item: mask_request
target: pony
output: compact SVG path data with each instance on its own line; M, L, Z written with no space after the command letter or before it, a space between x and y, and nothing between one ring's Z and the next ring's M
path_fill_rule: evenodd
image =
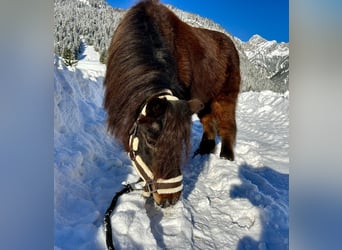
M194 152L194 156L212 153L215 149L217 135L221 138L220 157L234 161L234 146L237 132L235 116L236 103L240 88L240 65L238 52L232 40L224 34L219 32L190 26L181 20L167 7L155 0L145 0L138 3L127 11L114 33L109 47L104 82L104 107L107 114L107 131L120 141L132 159L133 164L144 183L145 196L153 196L155 203L163 207L175 204L179 200L183 186L182 182L181 167L190 152L190 137L193 114L197 114L203 127L203 134L198 149Z

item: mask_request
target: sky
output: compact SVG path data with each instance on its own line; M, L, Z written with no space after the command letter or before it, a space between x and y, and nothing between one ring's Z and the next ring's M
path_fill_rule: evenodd
M289 42L289 0L236 0L232 1L228 0L162 0L161 3L170 4L180 9L206 17L221 25L230 33L243 41L247 41L255 34L257 34L268 40L275 40L278 42ZM135 4L138 0L106 0L112 6L126 9Z

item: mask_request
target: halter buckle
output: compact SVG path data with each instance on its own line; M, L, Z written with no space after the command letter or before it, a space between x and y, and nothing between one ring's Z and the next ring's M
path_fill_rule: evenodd
M128 153L131 160L132 161L134 161L136 158L136 152L132 150L130 150L129 153Z
M146 182L146 185L148 193L151 194L157 192L157 190L154 185L155 182L151 181L152 182Z

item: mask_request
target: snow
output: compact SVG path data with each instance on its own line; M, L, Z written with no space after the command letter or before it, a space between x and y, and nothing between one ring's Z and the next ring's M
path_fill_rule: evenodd
M175 206L164 209L155 206L152 200L143 198L139 192L134 192L121 197L112 216L113 234L114 243L117 249L288 249L289 243L288 195L289 183L289 146L288 142L289 124L289 93L281 94L269 91L240 93L237 110L237 122L238 130L236 146L236 160L232 162L219 158L220 141L215 153L208 156L190 158L183 168L184 188L181 199ZM106 133L105 113L103 109L103 92L102 83L106 67L98 62L99 56L92 46L87 46L82 58L75 67L65 67L58 56L54 58L55 71L54 140L54 175L55 249L105 249L105 237L102 224L104 213L109 205L114 194L122 188L121 182L135 182L138 178L127 155L116 141ZM202 128L197 116L193 116L192 151L198 146L202 135Z
M90 7L92 6L90 4L89 1L85 0L79 0L79 2L81 2L85 4Z

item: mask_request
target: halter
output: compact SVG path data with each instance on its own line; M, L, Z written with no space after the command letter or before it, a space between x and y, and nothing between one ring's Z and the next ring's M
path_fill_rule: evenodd
M182 175L173 178L165 179L160 178L155 181L154 176L150 169L140 156L138 153L139 142L139 138L137 136L138 121L142 116L146 116L146 109L148 102L147 100L146 103L142 109L130 132L129 143L129 156L136 171L143 181L142 180L143 191L144 189L143 195L148 198L152 193L165 194L169 194L176 193L181 191L183 187L182 180L183 179ZM154 96L161 99L165 98L170 101L175 101L179 99L171 94L173 93L169 90L165 90ZM147 99L150 100L151 98Z

